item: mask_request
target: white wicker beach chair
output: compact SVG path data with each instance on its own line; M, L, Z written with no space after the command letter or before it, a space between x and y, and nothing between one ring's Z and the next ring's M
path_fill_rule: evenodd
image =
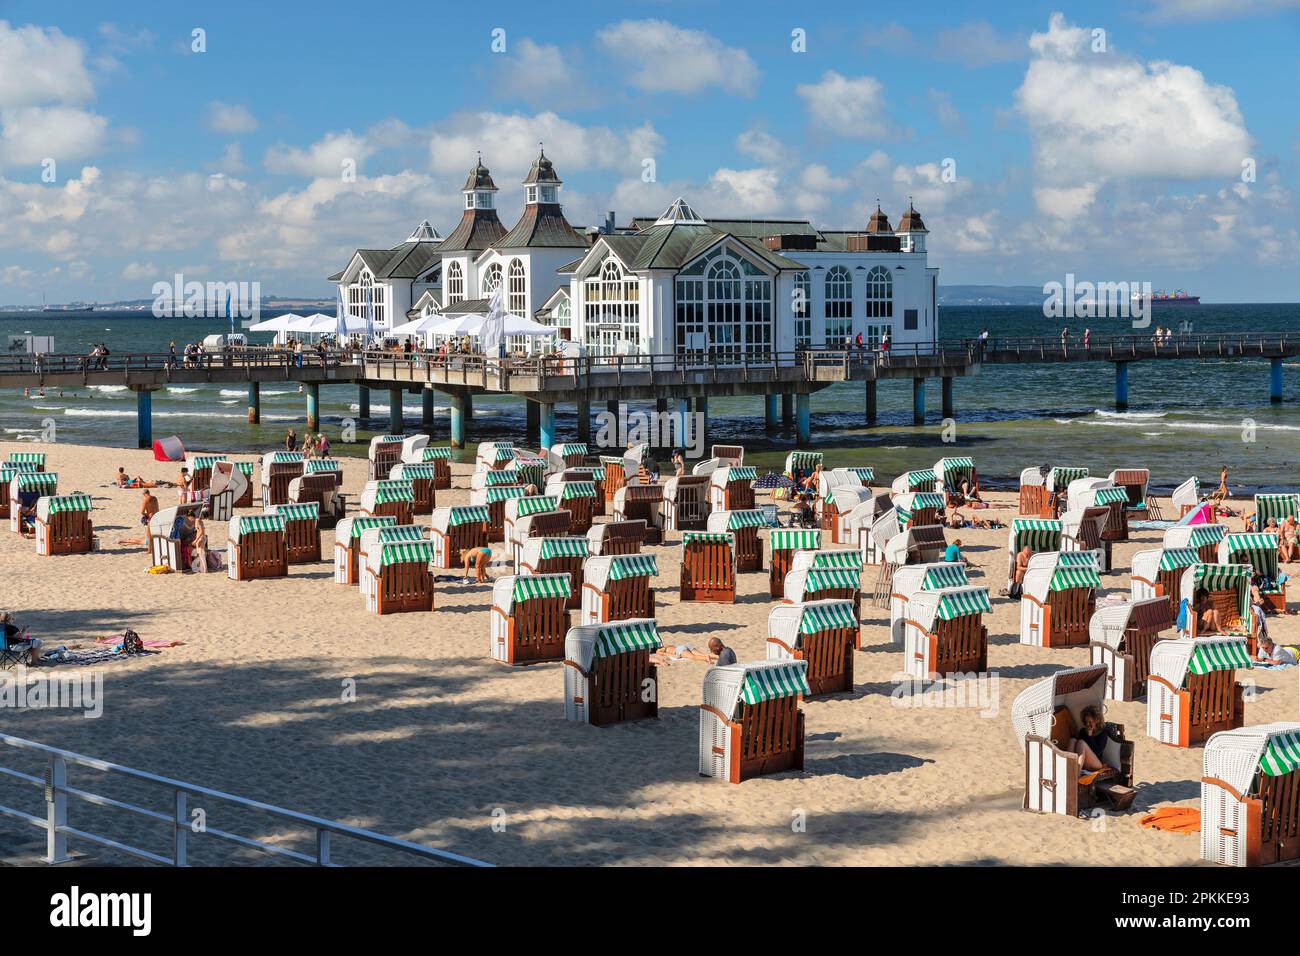
M1197 552L1200 561L1204 563L1216 563L1218 555L1218 545L1226 536L1228 532L1227 526L1215 523L1190 526L1177 526L1166 529L1162 542L1165 549L1189 548Z
M1219 732L1210 737L1204 748L1201 788L1201 855L1204 860L1232 866L1256 866L1285 862L1300 858L1300 801L1295 797L1300 790L1300 722L1275 722Z
M361 588L365 598L367 611L381 615L396 613L432 611L434 607L434 583L430 568L432 556L432 544L425 540L366 543L365 560L362 576ZM379 538L387 529L379 528L363 533L363 539L372 534Z
M400 435L378 435L371 438L368 449L368 480L372 481L386 478L390 474L392 467L403 460L406 436ZM424 437L427 445L427 436L419 436Z
M656 556L649 554L588 557L584 565L581 606L581 624L587 625L637 618L655 618L655 612L652 580L658 573Z
M775 660L711 667L705 674L700 715L699 774L735 783L761 775L804 769L804 718L798 700L810 691L805 678L807 662L800 660Z
M805 675L811 696L852 691L854 684L854 651L860 642L859 625L852 602L840 598L795 604L781 604L771 608L768 621L767 660L805 660L808 665Z
M390 515L382 516L356 516L345 518L339 521L335 528L334 555L334 580L336 584L347 585L357 585L360 579L360 567L359 560L361 536L364 531L375 528L396 526L396 518Z
M1235 681L1235 669L1251 667L1246 640L1240 637L1202 637L1157 642L1151 651L1150 670L1147 681L1147 732L1157 741L1179 747L1187 747L1206 740L1215 732L1241 727L1244 722L1244 695L1242 685Z
M1020 605L1020 643L1033 646L1050 647L1084 646L1090 640L1088 627L1096 606L1095 594L1101 583L1092 552L1056 552L1038 553L1032 556L1023 581Z
M40 497L51 497L57 495L58 474L54 472L43 472L29 471L14 473L10 480L10 530L15 533L20 532L20 512L24 501L30 501L33 506Z
M891 485L891 492L896 495L919 492L934 493L939 493L939 479L933 469L919 469L902 473L894 479Z
M1176 487L1171 496L1172 505L1179 518L1183 517L1186 513L1196 507L1200 500L1200 487L1199 478L1193 477L1187 479Z
M1146 694L1152 647L1159 641L1172 638L1173 614L1168 600L1161 596L1141 601L1126 602L1098 608L1089 622L1089 651L1091 663L1104 665L1107 669L1106 696L1108 700L1131 701Z
M565 660L565 639L569 629L569 599L574 593L572 578L569 573L542 573L504 576L494 582L490 622L490 656L496 661L516 665Z
M663 531L703 530L710 510L711 475L696 474L670 477L665 481L660 509Z
M891 639L894 644L903 645L905 636L905 622L910 600L918 592L924 590L934 591L946 588L963 587L969 583L966 567L963 563L931 562L930 563L907 565L896 569L892 579L890 601L890 617Z
M1279 539L1277 534L1256 532L1252 533L1228 533L1219 544L1217 555L1219 564L1248 564L1268 581L1260 590L1265 606L1279 613L1286 613L1286 583L1280 580L1279 553Z
M601 726L658 716L657 667L650 659L650 653L662 646L655 620L646 618L570 628L564 641L564 686L566 719Z
M74 493L65 495L43 496L36 501L35 524L37 554L45 556L88 553L95 549L95 540L93 522L91 518L92 504L90 496L82 493Z
M1100 573L1109 573L1111 569L1112 541L1103 536L1111 515L1110 509L1106 507L1087 507L1082 509L1066 511L1061 517L1062 535L1059 550L1078 552L1086 551L1094 554Z
M987 669L987 629L983 623L983 614L992 611L987 588L967 585L915 592L908 604L904 624L904 671L918 679L955 674L983 674Z
M261 485L262 502L264 508L270 505L288 503L288 490L290 482L304 473L303 455L299 452L278 451L265 455L262 460Z

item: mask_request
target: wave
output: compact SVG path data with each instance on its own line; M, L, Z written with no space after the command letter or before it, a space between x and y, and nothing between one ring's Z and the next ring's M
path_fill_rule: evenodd
M151 417L158 419L173 419L182 418L240 420L246 420L246 415L238 413L221 413L198 411L160 411L154 410ZM131 418L136 416L136 412L127 410L91 409L70 408L63 411L66 417L78 417ZM261 421L284 421L291 422L299 420L299 416L287 415L272 415L262 414Z
M1117 412L1100 409L1095 409L1093 414L1099 417L1105 418L1126 419L1156 419L1165 417L1168 413L1164 412Z
M128 391L128 386L124 385L90 385L86 386L91 390L107 393L118 393Z
M1300 425L1281 425L1256 422L1249 426L1243 422L1172 422L1166 424L1168 428L1222 431L1242 431L1250 427L1257 431L1268 431L1295 432L1300 431Z
M229 397L245 397L247 394L246 390L222 389L218 392L220 396Z
M184 394L193 393L199 391L199 387L186 387L168 386L166 390L170 393Z

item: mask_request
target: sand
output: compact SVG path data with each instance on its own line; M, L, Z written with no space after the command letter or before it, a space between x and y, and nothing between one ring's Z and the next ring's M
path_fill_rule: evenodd
M105 665L102 718L49 709L4 713L6 732L167 776L434 845L498 864L997 864L1184 865L1199 862L1198 838L1143 830L1140 812L1164 804L1198 805L1202 751L1159 745L1145 734L1145 703L1110 703L1108 713L1136 742L1134 812L1086 821L1023 812L1023 756L1011 730L1011 702L1021 690L1058 669L1087 663L1086 649L1048 650L1019 645L1017 604L995 595L1005 582L1006 531L963 531L964 551L994 595L988 666L998 677L992 714L969 708L902 707L893 695L903 652L889 642L887 614L866 602L854 694L806 702L806 770L731 785L697 775L698 707L706 664L684 663L660 667L660 720L600 729L563 720L561 664L512 668L489 660L489 585L461 585L458 575L438 578L434 613L379 617L366 613L360 590L333 584L331 564L292 566L288 579L232 582L224 574L149 576L146 551L116 543L138 535L139 492L102 487L121 464L134 474L171 479L179 468L140 451L51 444L47 468L60 473L59 491L89 491L103 550L86 556L39 557L32 542L0 530L0 604L47 641L71 644L133 628L146 640L180 640L184 645ZM741 575L735 606L677 602L679 546L647 548L658 557L657 618L665 641L701 644L717 633L745 660L764 657L768 610L767 572ZM1254 684L1246 723L1295 718L1297 671L1239 672ZM75 804L71 816L160 850L171 846L166 826ZM1115 547L1116 574L1104 575L1105 592L1127 594L1129 555L1157 544L1162 533L1148 530ZM42 813L39 791L5 782L3 802ZM452 491L439 493L439 505L468 502L468 466L456 465ZM365 458L344 459L345 488L355 501L365 477ZM40 833L0 821L0 843L28 847ZM1274 637L1300 642L1300 621L1290 616L1270 621ZM244 835L280 838L282 826L244 820ZM33 772L37 763L2 747L3 764ZM372 859L336 841L336 860ZM225 523L208 522L211 541L225 543ZM207 808L213 826L234 824L214 806ZM82 844L104 863L126 858ZM95 784L98 776L78 769L73 783ZM33 447L0 442L0 455ZM332 555L333 531L324 531L323 554ZM155 791L150 805L163 809L170 798ZM995 495L1009 520L1011 495ZM175 491L157 492L166 507Z

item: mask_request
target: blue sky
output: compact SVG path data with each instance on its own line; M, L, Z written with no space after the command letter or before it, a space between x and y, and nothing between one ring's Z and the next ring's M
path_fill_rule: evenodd
M542 139L565 180L565 209L576 224L655 213L680 192L707 216L798 216L832 228L859 228L878 198L895 221L911 194L931 230L930 251L944 283L1035 284L1064 278L1150 281L1158 288L1186 287L1216 301L1296 301L1300 251L1295 183L1300 160L1300 0L1146 0L1138 4L901 5L886 13L860 4L714 3L496 3L485 13L464 4L296 5L231 2L197 13L168 4L6 3L0 6L0 303L148 297L152 283L183 270L189 279L260 281L265 293L329 295L325 280L355 246L395 245L424 217L445 234L459 217L459 187L478 147L496 179L507 226L519 211L521 178ZM203 29L206 51L192 51L193 30Z

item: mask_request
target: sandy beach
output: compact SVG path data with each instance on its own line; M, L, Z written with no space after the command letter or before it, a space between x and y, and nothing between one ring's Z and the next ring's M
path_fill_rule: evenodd
M1199 863L1198 837L1143 830L1137 819L1157 804L1199 805L1202 750L1159 745L1145 734L1145 702L1108 704L1108 713L1136 743L1137 802L1131 812L1088 821L1022 812L1023 756L1011 730L1011 702L1022 689L1059 669L1087 663L1087 649L1049 650L1019 645L1017 603L996 596L1006 579L1006 530L951 532L991 593L989 668L998 675L989 709L924 707L894 697L903 651L889 641L888 614L866 601L854 693L806 702L806 770L731 785L697 776L698 707L706 664L686 662L660 667L660 719L600 729L563 720L561 664L512 668L489 660L490 585L461 585L458 573L440 572L433 614L370 615L357 588L333 584L331 563L291 566L288 579L233 582L223 574L150 576L147 552L120 540L139 537L140 492L106 487L119 465L146 478L173 480L180 465L153 461L151 452L54 444L44 448L62 494L77 490L93 495L100 553L40 558L32 541L0 530L0 605L47 643L92 646L95 638L134 629L143 639L184 642L148 656L104 664L104 715L92 720L68 711L30 710L5 714L6 732L163 775L366 827L499 864L958 864L1187 865ZM664 641L703 644L716 633L745 661L764 657L768 611L767 572L740 575L736 605L678 603L679 538L646 550L658 556L657 618ZM1254 685L1246 707L1246 724L1296 718L1297 670L1238 672ZM171 842L164 827L77 805L72 818L162 849ZM1117 572L1103 576L1104 592L1128 594L1131 553L1158 545L1161 531L1140 531L1114 549ZM344 487L353 508L366 473L365 458L344 458ZM36 844L40 833L3 820L0 841L16 851ZM438 493L439 505L468 502L469 466L455 465L452 491ZM39 792L5 782L2 802L39 812ZM1300 643L1300 618L1271 618L1270 631L1284 643ZM4 747L4 763L33 773L37 763ZM992 495L1004 521L1014 515L1012 495ZM281 832L264 821L240 832L265 838ZM224 547L226 524L208 522L210 540ZM368 862L367 852L338 849L340 860ZM35 446L0 442L0 457ZM333 531L322 531L322 554L332 555ZM96 861L126 863L126 858L95 850ZM174 490L157 491L164 508L175 501ZM212 826L234 825L212 809ZM1205 480L1217 462L1199 462Z

